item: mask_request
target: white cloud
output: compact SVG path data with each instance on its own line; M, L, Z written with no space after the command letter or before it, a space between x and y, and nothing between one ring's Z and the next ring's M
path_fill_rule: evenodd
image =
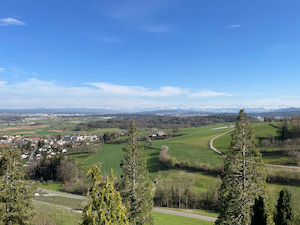
M231 29L238 28L239 28L243 25L239 24L234 24L226 26L228 28L233 28Z
M89 85L97 87L104 93L117 96L121 96L142 97L168 97L179 96L187 92L188 91L179 87L175 87L167 86L161 87L157 90L150 90L144 87L138 86L130 86L118 85L106 83L88 83Z
M80 108L92 107L95 108L99 107L120 108L134 108L165 107L181 103L178 101L183 101L186 103L190 97L206 97L229 96L229 94L218 92L206 91L191 93L186 89L180 87L166 86L159 87L155 89L139 86L129 86L105 83L101 82L87 83L86 85L74 86L64 85L60 84L55 81L45 81L33 78L19 82L11 83L4 81L0 81L1 108Z
M204 90L200 91L193 93L188 94L189 97L197 98L210 97L226 96L233 96L233 95L228 93L222 92L216 92L208 90Z
M5 68L0 68L0 73L4 73L5 72Z
M5 81L0 81L0 86L4 86L7 82Z
M25 25L27 24L19 20L13 18L7 17L8 18L4 18L0 19L0 26L4 26L15 25Z

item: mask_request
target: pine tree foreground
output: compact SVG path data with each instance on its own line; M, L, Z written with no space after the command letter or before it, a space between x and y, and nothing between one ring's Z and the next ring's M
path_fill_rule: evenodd
M269 201L269 196L266 189L266 178L265 167L262 161L260 152L256 149L255 144L256 144L254 131L247 120L247 116L244 110L240 110L235 127L235 129L232 134L232 139L230 148L231 150L225 160L224 170L222 176L222 184L220 190L219 198L221 207L220 214L216 222L217 225L249 225L251 222L251 217L253 213L253 206L257 197L261 196L264 200L264 207L266 215L267 224L273 224L270 202Z
M88 193L87 194L87 204L83 211L83 225L129 225L128 220L126 216L126 209L122 202L119 192L114 189L113 184L114 180L116 179L113 175L112 169L110 175L109 175L106 180L102 179L100 168L96 166L92 166L92 168L88 171L88 175L92 175L93 184Z
M0 160L0 218L1 224L22 224L20 225L30 224L29 220L34 216L32 201L33 192L28 185L24 180L24 173L22 165L20 161L21 158L20 151L16 149L6 149L1 152L2 156Z
M143 148L139 143L137 139L137 129L134 122L132 120L130 127L128 138L127 147L122 149L125 153L124 159L121 164L121 167L123 171L120 182L119 188L123 201L127 208L128 212L128 216L130 224L139 225L150 225L154 224L154 220L152 214L151 214L153 206L152 185L147 168L147 162L146 158L143 154Z

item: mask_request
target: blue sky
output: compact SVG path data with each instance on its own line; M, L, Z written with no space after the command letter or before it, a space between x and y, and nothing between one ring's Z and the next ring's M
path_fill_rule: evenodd
M251 107L255 106L276 107L300 107L300 4L299 0L254 0L250 1L230 0L93 0L86 1L77 0L0 0L0 92L1 108L76 108L80 107L103 108L145 108L187 106L210 107Z

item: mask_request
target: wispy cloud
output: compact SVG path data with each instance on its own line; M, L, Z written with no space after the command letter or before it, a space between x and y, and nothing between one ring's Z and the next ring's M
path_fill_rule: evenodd
M233 25L228 25L225 27L233 29L238 28L239 28L243 25L239 24L231 24Z
M121 96L142 97L170 97L179 96L185 93L187 93L187 90L179 87L175 87L167 86L161 87L157 90L151 90L147 88L139 86L130 86L118 85L106 83L87 83L92 86L97 87L104 93L106 93L110 95Z
M79 107L88 107L135 108L159 107L166 106L170 106L174 103L178 103L179 98L185 102L192 97L207 97L230 96L229 94L219 92L207 91L192 93L187 89L179 87L168 86L164 86L156 88L149 88L141 86L130 86L113 84L101 82L93 82L78 86L70 86L58 84L56 81L46 81L33 78L13 83L9 83L5 81L0 81L1 108L36 108L41 107L45 108L66 107L72 108Z
M4 73L5 72L5 68L0 68L0 73Z
M171 26L148 26L144 27L141 29L147 32L162 33L166 33L171 31L172 30Z
M193 93L188 94L189 97L197 98L210 97L227 96L233 96L235 95L223 92L216 92L209 90L204 90L200 91Z
M15 25L25 25L27 24L19 20L13 18L7 17L8 18L4 18L0 19L0 26L4 26Z

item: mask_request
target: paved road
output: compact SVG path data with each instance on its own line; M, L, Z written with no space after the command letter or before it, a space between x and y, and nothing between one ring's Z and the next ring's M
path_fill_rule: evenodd
M167 214L175 215L192 218L208 221L214 222L216 219L216 218L188 213L176 211L167 209L154 207L153 210L153 211ZM47 193L45 196L58 196L76 199L80 199L82 200L86 199L86 197L72 194L58 192L46 190L44 189L40 189L40 191L43 191ZM56 204L41 202L48 205L52 205L64 208L65 209L78 213L82 213L82 211L80 210L76 210L66 206L56 205ZM37 201L39 200L34 200Z
M214 151L220 155L223 155L223 153L216 149L213 145L214 140L234 130L232 129L228 131L226 131L226 132L219 135L215 137L210 140L210 144L209 147Z
M210 140L210 146L209 146L212 150L221 155L226 155L224 154L215 148L213 144L214 140L234 130L230 130L228 131L223 133L215 137ZM270 164L265 164L266 166L271 167L281 168L294 169L299 169L300 171L300 167L296 166L286 166L282 165Z

